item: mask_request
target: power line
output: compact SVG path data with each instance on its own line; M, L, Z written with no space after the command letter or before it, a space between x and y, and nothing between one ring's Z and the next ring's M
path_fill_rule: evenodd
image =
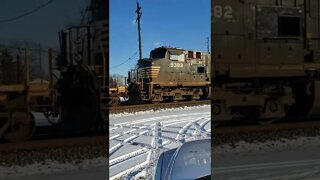
M125 61L120 64L117 65L110 68L110 69L114 69L121 66L122 65L126 63L130 60L132 60L135 56L136 58L136 56L138 52L138 49L134 54Z
M86 8L85 8L80 21L80 25L83 25L84 21L86 17L89 13L90 7L90 2L91 1L87 0L87 3Z
M27 16L34 13L50 4L55 0L49 0L49 1L44 4L43 4L39 6L34 9L22 14L15 17L10 18L6 19L4 19L0 20L0 23L5 23L9 22L14 21Z

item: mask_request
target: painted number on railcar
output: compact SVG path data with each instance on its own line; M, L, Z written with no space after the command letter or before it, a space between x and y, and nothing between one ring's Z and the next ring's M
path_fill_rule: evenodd
M170 63L170 67L179 68L183 68L183 63Z
M229 19L233 18L233 9L232 7L228 5L224 6L217 5L215 6L214 7L214 17L217 18L224 18Z

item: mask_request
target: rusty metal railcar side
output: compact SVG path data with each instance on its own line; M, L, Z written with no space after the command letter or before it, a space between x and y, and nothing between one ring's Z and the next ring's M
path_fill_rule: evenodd
M314 104L319 102L319 87L320 53L319 42L320 38L319 19L319 1L295 0L272 1L266 0L226 0L222 1L212 0L212 43L213 61L211 66L213 85L212 97L213 103L213 121L219 122L228 120L247 119L262 119L268 122L277 119L290 116L300 116L308 114L310 110L320 113L319 105Z
M36 82L30 81L29 76L29 52L27 48L24 51L24 83L18 84L0 84L0 138L3 138L10 142L25 141L33 135L35 128L35 121L32 112L35 111L52 111L54 110L52 89L51 89L53 81L51 77L49 81ZM51 68L52 58L52 51L50 48L49 53L49 65Z

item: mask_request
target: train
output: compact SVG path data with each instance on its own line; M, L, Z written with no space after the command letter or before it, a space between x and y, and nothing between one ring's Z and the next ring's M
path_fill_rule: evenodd
M128 84L127 93L130 104L167 102L178 101L197 100L209 98L211 90L210 83L211 83L210 68L210 53L193 50L185 50L181 48L161 46L161 47L151 50L149 58L145 58L138 60L136 67L128 72Z
M107 108L106 101L108 94L107 79L108 79L106 71L107 66L106 51L101 47L101 51L92 51L94 45L92 35L89 31L95 31L96 26L74 26L60 32L60 42L61 48L59 54L56 59L56 65L53 64L53 50L49 49L48 53L49 61L49 81L39 82L32 82L29 77L29 56L28 49L24 49L24 82L13 84L0 84L0 138L10 142L16 142L25 141L31 138L39 130L43 133L47 134L54 133L89 133L105 132L107 125ZM38 118L47 120L47 125L43 127L37 127ZM44 116L39 116L40 112Z
M268 124L281 119L310 116L316 116L320 114L320 18L320 2L311 0L278 0L274 1L266 0L228 0L220 1L212 0L212 14L211 31L212 41L211 45L213 57L211 66L212 74L212 112L213 126L232 121L251 121L263 124Z
M107 100L108 98L108 70L107 66L108 58L108 14L108 2L103 0L91 0L90 10L91 12L91 19L86 23L76 26L69 27L59 32L60 48L59 54L54 60L52 48L48 51L49 63L49 83L31 83L29 76L29 56L28 49L24 49L24 82L19 84L0 84L0 139L11 142L19 142L28 140L32 137L39 131L47 135L57 134L90 133L102 133L106 132L108 116ZM40 118L47 120L45 127L37 127L37 116L39 113L44 116Z

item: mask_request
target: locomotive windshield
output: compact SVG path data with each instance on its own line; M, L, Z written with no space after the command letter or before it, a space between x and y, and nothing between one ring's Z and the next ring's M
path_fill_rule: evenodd
M179 50L169 50L170 58L170 60L177 61L185 61L185 54L184 56L183 51Z
M162 48L158 49L156 49L151 51L150 56L151 59L154 59L165 58L166 53L166 49Z

